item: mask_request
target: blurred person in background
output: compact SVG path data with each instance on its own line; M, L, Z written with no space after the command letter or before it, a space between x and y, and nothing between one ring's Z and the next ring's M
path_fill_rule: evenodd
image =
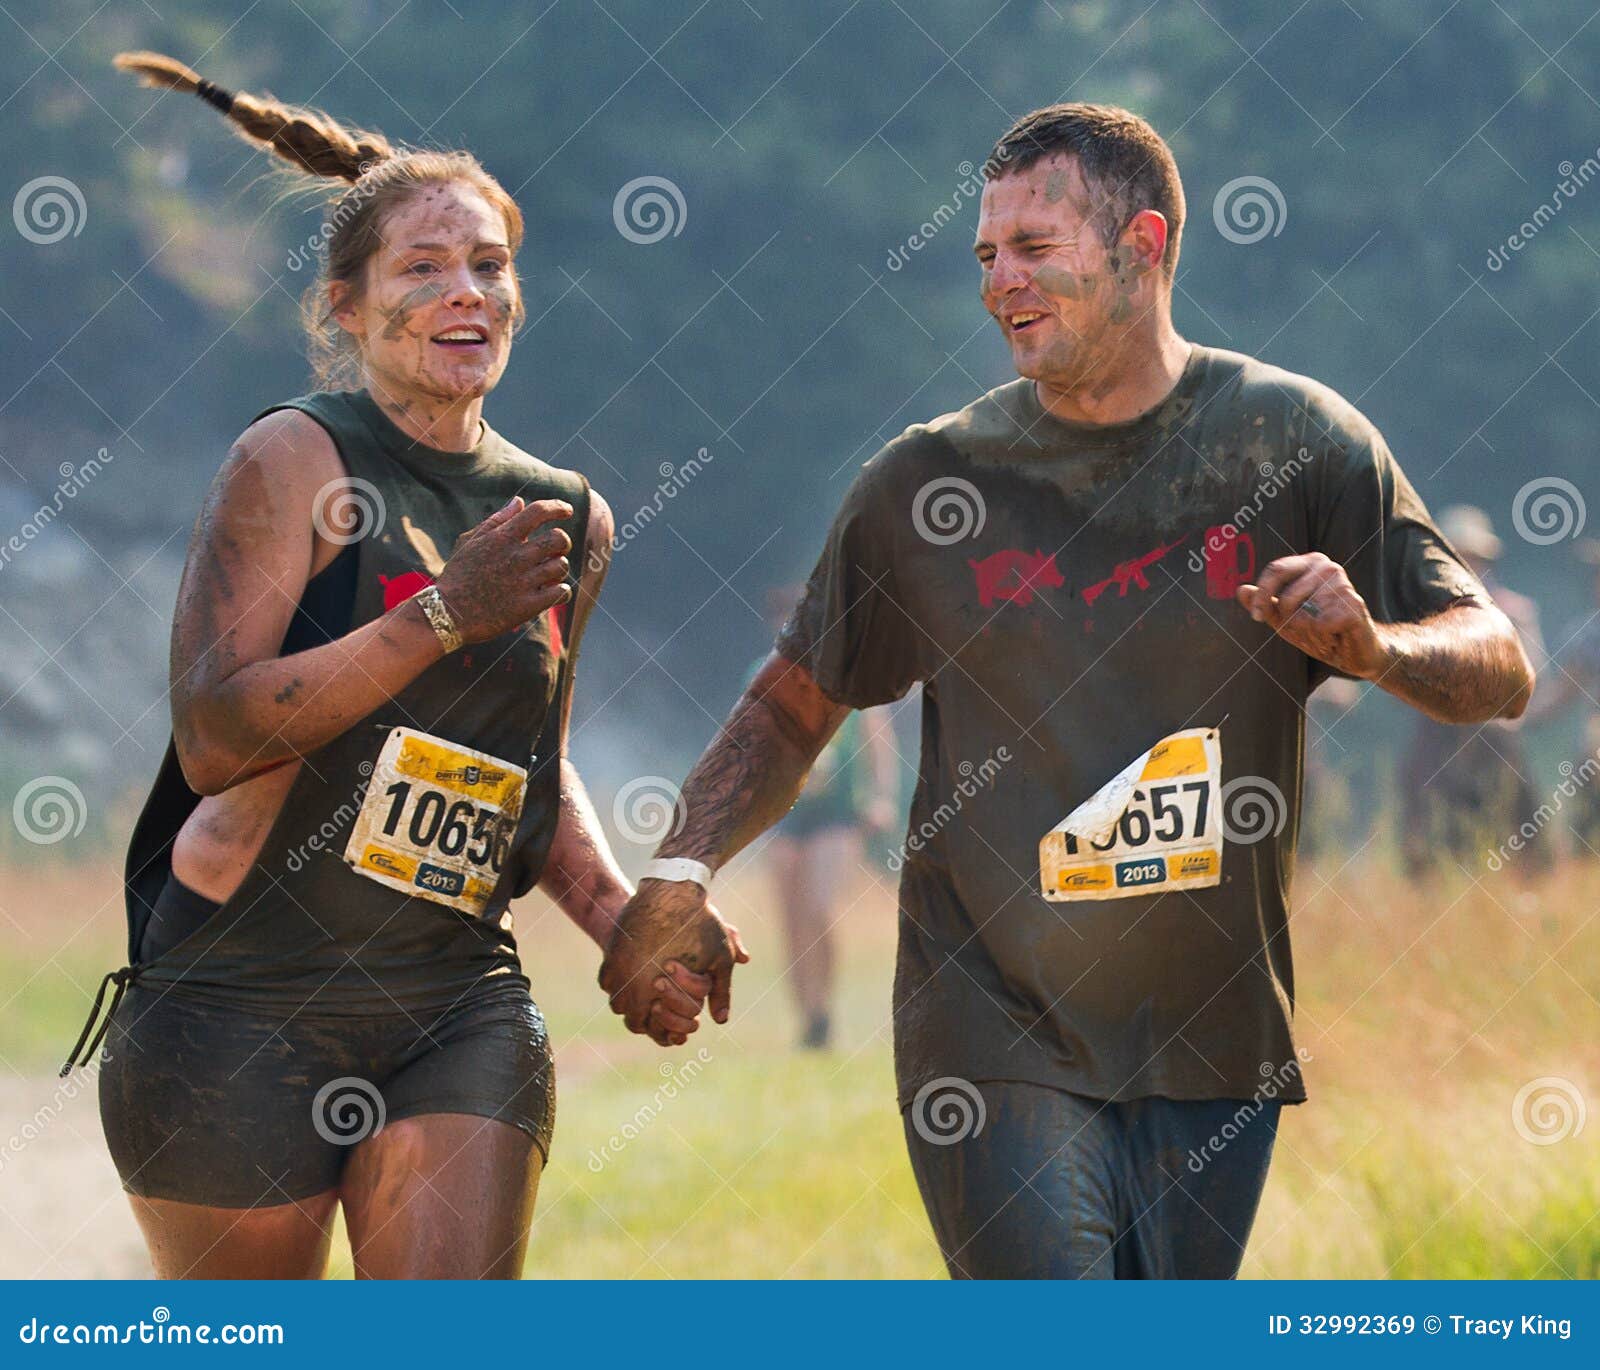
M1568 826L1579 860L1600 859L1600 778L1595 775L1595 764L1600 761L1600 540L1589 538L1578 540L1573 551L1592 598L1592 606L1560 636L1558 648L1552 653L1551 668L1527 715L1527 722L1536 723L1558 716L1576 706L1582 718L1582 755L1571 771L1578 788L1572 796Z
M1439 721L1420 713L1413 715L1411 738L1397 777L1401 793L1401 853L1406 874L1414 881L1425 881L1442 867L1468 868L1480 861L1484 848L1495 849L1533 814L1538 802L1522 731L1539 707L1537 700L1522 719L1496 718L1468 728ZM1534 670L1542 671L1546 658L1536 602L1504 585L1494 571L1504 547L1487 514L1475 505L1457 504L1440 511L1439 528L1515 628ZM1553 861L1553 833L1541 832L1522 852L1514 869L1523 879L1547 870Z
M802 1023L799 1045L804 1049L821 1049L830 1045L838 947L834 926L845 890L861 869L868 841L891 831L898 817L898 757L894 746L891 711L886 708L851 714L816 759L798 800L773 833L767 848L785 935L789 979ZM802 586L773 591L768 607L774 633L780 629L799 600Z

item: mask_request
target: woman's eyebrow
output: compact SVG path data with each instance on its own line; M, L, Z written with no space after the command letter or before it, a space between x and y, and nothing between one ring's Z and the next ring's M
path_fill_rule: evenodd
M429 241L406 244L399 250L408 251L426 250L433 251L451 251L454 245L445 243ZM489 247L509 248L509 243L505 240L481 240L473 244L473 250Z

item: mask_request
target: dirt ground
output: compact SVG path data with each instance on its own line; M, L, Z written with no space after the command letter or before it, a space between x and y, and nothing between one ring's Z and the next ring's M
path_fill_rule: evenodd
M104 1144L92 1075L81 1070L64 1082L49 1075L0 1075L0 1279L55 1278L148 1278L152 1273L145 1249Z

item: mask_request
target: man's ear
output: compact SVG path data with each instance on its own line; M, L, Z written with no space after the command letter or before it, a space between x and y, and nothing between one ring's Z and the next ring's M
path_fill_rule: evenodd
M1169 233L1169 226L1163 214L1153 209L1146 209L1135 214L1123 231L1120 242L1125 254L1125 259L1137 264L1142 269L1149 270L1159 268L1164 259Z

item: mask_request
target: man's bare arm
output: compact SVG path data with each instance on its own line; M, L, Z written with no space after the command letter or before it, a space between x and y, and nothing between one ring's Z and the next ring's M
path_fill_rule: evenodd
M784 816L796 800L818 755L851 710L826 696L806 669L774 653L763 665L687 779L680 794L685 818L682 828L662 842L657 856L693 858L716 869Z
M1375 684L1438 721L1455 724L1475 724L1498 718L1521 718L1533 693L1535 676L1514 627L1499 609L1469 602L1456 605L1431 618L1417 623L1375 625L1387 662L1372 678Z
M1497 607L1464 600L1417 624L1375 622L1343 567L1319 552L1276 559L1266 567L1258 584L1241 586L1238 602L1254 618L1309 655L1353 677L1371 681L1440 722L1468 724L1522 716L1534 689L1535 675L1513 625Z
M800 792L812 764L849 710L829 699L806 669L775 654L763 666L689 776L681 792L684 818L681 828L660 845L658 856L694 859L716 869L785 814ZM714 1020L724 1023L729 1015L732 967L746 958L735 931L720 921L699 884L645 878L618 918L599 977L614 1009L634 1032L650 1032L654 1000L671 996L670 962L711 978L709 1002Z

